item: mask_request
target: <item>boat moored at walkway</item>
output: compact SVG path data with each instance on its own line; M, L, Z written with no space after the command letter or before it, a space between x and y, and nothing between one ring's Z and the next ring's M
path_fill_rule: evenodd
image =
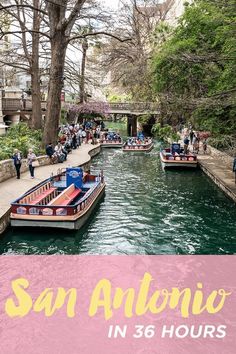
M198 165L197 156L194 154L189 152L188 154L184 153L184 148L181 148L180 144L175 143L177 144L172 144L170 148L167 148L160 151L160 157L163 168L196 168Z
M119 133L108 131L110 132L107 132L103 133L101 139L100 144L101 142L101 147L106 148L122 148L123 144L122 138L120 137Z
M133 152L137 153L142 152L150 152L154 146L153 139L151 138L145 138L144 140L140 140L136 138L129 138L127 142L123 145L123 151L126 152Z
M15 227L41 227L50 228L73 229L80 229L90 217L94 209L105 193L105 186L103 174L95 175L84 173L81 168L67 168L65 172L49 178L39 184L35 187L31 189L11 204L11 225Z

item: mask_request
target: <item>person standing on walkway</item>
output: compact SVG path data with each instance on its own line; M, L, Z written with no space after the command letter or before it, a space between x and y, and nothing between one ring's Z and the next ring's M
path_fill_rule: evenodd
M193 130L191 130L189 136L190 140L190 144L193 145L193 139L195 135Z
M32 149L29 149L27 157L27 161L30 173L31 178L33 179L34 177L34 171L35 167L34 165L34 161L36 161L36 155L34 154Z
M14 153L12 157L16 171L17 177L17 179L20 179L20 172L22 161L22 156L19 150L15 148Z
M184 154L187 155L188 154L189 140L188 136L185 136L184 141Z
M236 158L235 156L233 163L233 171L235 175L235 185L236 183Z
M207 139L205 138L202 143L203 147L203 153L206 154L207 150Z

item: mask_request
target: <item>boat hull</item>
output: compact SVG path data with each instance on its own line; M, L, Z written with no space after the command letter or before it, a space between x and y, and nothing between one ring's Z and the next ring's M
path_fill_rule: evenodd
M160 157L163 168L167 169L165 168L171 169L171 168L175 169L179 169L184 168L184 169L189 168L193 168L191 169L197 168L198 164L198 162L196 161L183 161L171 160L167 160L163 157L162 153L160 153Z
M100 189L97 194L92 204L81 213L81 212L76 215L72 217L45 217L41 216L39 217L31 216L25 217L27 216L22 216L15 214L11 214L11 226L15 227L50 228L66 229L75 230L79 230L87 222L97 205L101 200L104 196L105 192L105 184L102 184Z
M123 151L125 152L129 152L140 153L149 152L153 149L154 145L154 143L152 143L145 148L138 148L136 149L131 147L127 148L128 147L123 147Z
M101 147L104 148L122 148L123 144L123 142L121 143L101 143Z

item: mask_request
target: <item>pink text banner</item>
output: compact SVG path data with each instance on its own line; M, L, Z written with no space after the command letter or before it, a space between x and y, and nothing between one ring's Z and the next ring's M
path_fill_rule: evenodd
M96 353L123 354L170 354L174 353L199 354L235 353L236 343L236 257L232 256L9 256L1 256L0 261L0 352L8 354L43 354L91 354Z

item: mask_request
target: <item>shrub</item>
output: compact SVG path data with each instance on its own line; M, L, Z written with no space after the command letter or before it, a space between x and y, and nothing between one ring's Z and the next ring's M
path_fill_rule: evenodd
M42 132L39 130L31 130L26 123L20 123L16 125L11 127L10 127L6 135L0 138L0 160L11 158L14 149L18 149L24 157L26 157L29 149L32 148L36 155L38 155L42 153L41 143L42 139Z

